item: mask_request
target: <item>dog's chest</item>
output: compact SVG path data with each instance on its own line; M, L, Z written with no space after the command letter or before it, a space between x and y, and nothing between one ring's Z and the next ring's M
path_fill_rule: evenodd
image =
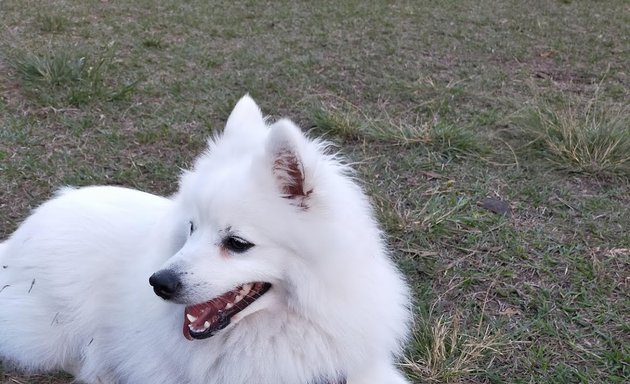
M297 383L312 384L345 384L345 379L340 375L344 365L337 351L331 347L330 339L322 336L312 328L290 322L284 322L280 328L275 324L240 324L231 332L218 336L205 351L198 353L189 361L191 373L205 373L199 377L191 377L191 383L256 383L293 384Z

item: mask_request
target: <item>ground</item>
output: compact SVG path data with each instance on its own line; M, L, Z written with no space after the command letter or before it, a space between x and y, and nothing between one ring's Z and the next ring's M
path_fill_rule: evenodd
M123 0L58 1L3 0L0 6L0 238L6 238L30 211L61 185L115 184L166 195L177 189L177 176L205 146L205 138L221 128L236 99L249 91L267 114L294 118L305 129L334 141L355 165L375 205L395 257L414 289L414 334L401 364L415 383L626 383L630 381L630 114L630 6L625 0L595 1L383 1L207 1ZM0 383L68 383L72 380L63 374L27 377L0 370Z

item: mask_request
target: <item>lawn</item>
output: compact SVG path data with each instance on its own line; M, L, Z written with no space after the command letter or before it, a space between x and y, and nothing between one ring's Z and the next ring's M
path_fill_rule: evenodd
M206 138L222 127L235 101L248 91L268 115L292 117L306 130L334 141L357 168L374 203L396 259L414 289L414 332L401 365L415 383L630 383L630 6L626 0L592 1L425 1L222 1L108 0L68 1L1 0L0 5L0 239L9 235L29 212L62 185L118 184L168 196L176 190L178 175L204 147ZM71 383L65 374L26 377L0 370L0 383Z

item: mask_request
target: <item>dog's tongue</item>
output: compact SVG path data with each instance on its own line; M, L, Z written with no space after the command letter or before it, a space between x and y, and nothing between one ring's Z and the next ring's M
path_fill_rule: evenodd
M190 328L197 329L203 329L206 321L212 323L215 316L218 316L219 308L218 309L219 302L216 300L207 302L186 307L184 313L183 333L186 339L193 340L190 334Z

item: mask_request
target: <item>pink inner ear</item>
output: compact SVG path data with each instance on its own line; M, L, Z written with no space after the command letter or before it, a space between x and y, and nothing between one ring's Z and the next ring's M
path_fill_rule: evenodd
M273 166L273 172L277 179L284 198L291 199L300 199L298 206L306 207L305 199L313 190L305 191L305 179L303 167L299 159L290 150L283 150L277 154Z

